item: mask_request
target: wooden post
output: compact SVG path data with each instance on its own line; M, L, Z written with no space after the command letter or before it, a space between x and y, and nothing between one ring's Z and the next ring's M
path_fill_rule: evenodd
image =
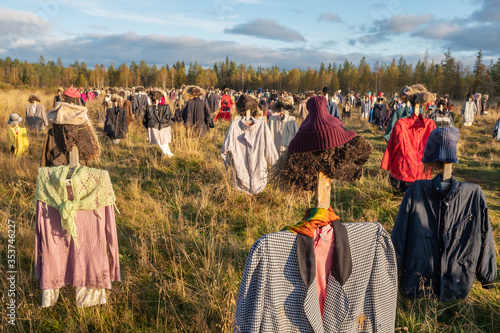
M70 159L70 168L74 168L78 166L79 162L79 154L77 146L73 146L72 150L69 155Z
M443 170L444 168L443 175L443 182L449 182L451 178L452 172L452 164L450 163L444 163L444 165Z
M331 179L326 176L322 171L318 175L318 181L316 189L315 198L315 206L318 208L322 208L326 209L330 208L331 185Z
M416 104L414 108L414 113L418 116L419 116L420 108L420 104Z

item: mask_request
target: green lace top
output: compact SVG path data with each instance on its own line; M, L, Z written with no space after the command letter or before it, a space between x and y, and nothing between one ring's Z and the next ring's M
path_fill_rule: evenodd
M35 204L38 200L60 211L62 229L66 231L68 236L72 237L77 245L77 234L75 220L78 210L96 210L99 215L98 208L115 204L115 197L108 171L79 166L77 167L69 180L73 193L74 200L68 200L68 193L66 185L67 176L70 169L69 165L58 167L43 167L38 169L38 174L35 195Z

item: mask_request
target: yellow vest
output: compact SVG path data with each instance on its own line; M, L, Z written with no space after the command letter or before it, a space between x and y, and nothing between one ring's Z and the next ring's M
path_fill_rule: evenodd
M14 147L16 156L17 156L24 153L28 150L29 144L26 128L21 127L17 127L18 134L16 136L15 132L15 128L10 127L9 126L7 135L8 133L9 149L12 145Z

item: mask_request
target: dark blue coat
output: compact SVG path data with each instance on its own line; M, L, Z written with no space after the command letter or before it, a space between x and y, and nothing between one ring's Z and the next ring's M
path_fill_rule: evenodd
M496 254L488 210L483 192L478 184L459 182L452 177L451 189L447 195L443 192L440 174L432 180L419 180L413 183L405 194L392 231L391 237L396 253L398 265L399 285L401 294L409 298L424 296L433 296L442 301L465 299L471 290L475 275L485 289L494 288L493 282L497 276Z

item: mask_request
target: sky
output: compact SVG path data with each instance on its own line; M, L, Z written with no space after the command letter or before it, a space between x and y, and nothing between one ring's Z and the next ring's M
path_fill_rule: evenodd
M203 66L209 66L228 57L232 60L254 66L292 68L319 67L320 63L341 63L346 59L356 64L364 57L372 65L376 62L390 62L403 56L407 61L415 64L427 54L429 61L441 62L445 50L450 49L453 56L467 65L473 65L479 49L483 51L485 63L496 62L500 55L500 0L421 0L417 2L405 0L371 1L303 0L274 1L256 0L163 1L151 0L132 1L59 0L0 0L0 58L8 57L35 62L42 54L46 60L62 59L64 65L85 61L89 67L99 64L107 65L144 61L151 65L172 65L178 60L188 63L196 61Z

